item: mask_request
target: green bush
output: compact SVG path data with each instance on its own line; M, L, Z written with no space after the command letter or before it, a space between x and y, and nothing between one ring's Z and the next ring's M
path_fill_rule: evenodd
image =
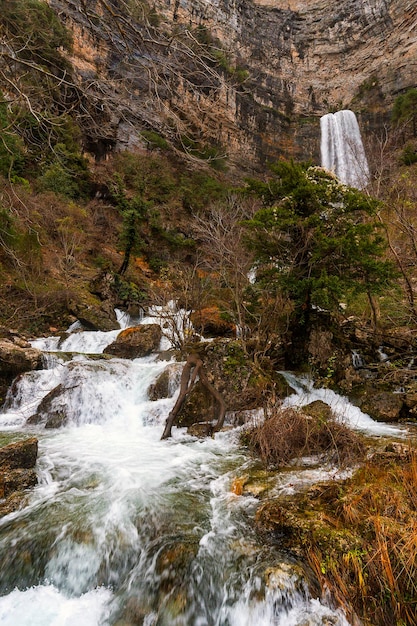
M404 148L402 153L400 157L400 162L403 164L408 166L413 164L417 162L417 151L411 144L407 144Z

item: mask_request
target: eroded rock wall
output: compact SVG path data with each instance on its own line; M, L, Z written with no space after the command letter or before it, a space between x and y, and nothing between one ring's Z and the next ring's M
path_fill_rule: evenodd
M99 155L110 147L127 148L143 145L140 129L156 130L180 149L183 136L193 135L201 144L216 145L234 163L254 167L280 155L319 160L319 117L330 110L349 107L362 114L364 122L374 129L383 124L395 95L417 84L417 4L410 0L262 0L157 0L153 7L153 26L140 24L141 9L144 16L148 5L117 0L50 0L51 5L75 35L73 62L79 81L93 100L99 123L90 129L90 143ZM210 34L211 51L217 47L220 64L196 59L202 50L195 40L198 27ZM132 4L136 7L137 23L132 15Z

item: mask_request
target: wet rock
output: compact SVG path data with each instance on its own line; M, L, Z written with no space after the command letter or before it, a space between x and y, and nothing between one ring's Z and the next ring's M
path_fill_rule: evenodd
M272 532L277 536L285 536L289 537L297 533L298 521L291 512L284 506L283 502L276 500L266 500L258 509L255 518L255 522L258 530L265 532Z
M12 338L0 338L0 407L5 399L7 391L15 377L20 374L29 371L43 368L43 357L41 351L33 348L23 338L14 335Z
M28 418L27 423L31 425L36 424L44 424L46 428L58 428L65 425L68 416L61 406L57 410L54 406L55 399L59 398L65 390L63 385L59 384L46 395L41 401L35 414Z
M372 394L368 391L365 396L362 397L360 407L362 411L368 414L377 421L384 422L396 422L400 419L404 405L404 399L403 394L399 394L381 391Z
M3 446L0 450L0 500L4 500L0 503L0 516L10 513L18 508L22 503L26 495L27 490L34 487L37 483L37 477L34 467L36 463L38 448L38 442L36 438L31 438L26 440L13 443Z
M202 422L193 424L187 428L187 432L192 436L199 438L204 438L211 435L213 431L213 426L211 422Z
M151 385L148 391L149 399L154 401L160 399L172 397L179 384L182 368L182 364L169 364L158 378L155 383Z
M215 418L215 408L213 398L207 389L202 385L200 381L197 382L187 396L181 409L178 415L178 425L190 427L190 426L195 425L199 422L212 422Z
M409 446L398 442L391 442L382 450L377 450L370 455L369 460L374 464L381 466L386 466L392 464L401 464L410 463L413 457L414 453L413 449Z
M284 591L287 590L289 581L290 581L292 586L298 588L301 592L305 583L305 573L302 567L298 564L286 562L282 562L277 566L268 568L264 574L266 585L271 589Z
M161 327L157 324L144 324L139 326L126 329L120 332L115 341L106 348L104 352L121 358L128 358L132 359L146 356L158 349L162 335Z
M31 469L14 469L0 474L0 499L7 498L13 494L14 492L21 491L34 487L37 483L37 476L35 470Z
M303 407L303 413L317 420L323 421L327 421L332 418L333 414L330 406L321 400L317 400Z
M35 437L23 441L9 444L0 448L0 471L22 468L29 469L35 467L38 449L38 441Z
M87 330L91 330L108 331L117 329L119 327L112 303L110 302L106 302L100 303L98 300L97 303L71 302L69 306L70 311L80 322Z

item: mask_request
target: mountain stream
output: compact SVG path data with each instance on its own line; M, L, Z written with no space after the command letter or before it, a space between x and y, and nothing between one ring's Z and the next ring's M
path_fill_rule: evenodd
M257 498L233 494L233 480L249 470L255 463L238 444L238 430L234 428L202 441L188 435L184 429L174 428L173 439L160 441L164 422L175 400L175 379L172 398L149 401L148 387L168 365L155 355L133 360L91 358L85 353L101 353L118 333L80 332L76 330L58 347L58 338L39 339L32 344L48 352L46 369L25 374L15 385L0 418L0 431L11 436L35 436L39 438L38 483L24 508L0 519L0 550L2 562L0 585L0 626L281 626L349 626L344 614L311 594L303 566L277 546L263 546L252 525L258 502ZM66 425L55 429L27 423L45 396L53 389L57 390L50 405L54 411L65 412ZM307 470L284 473L277 479L276 492L289 492L295 484L329 478L325 470ZM302 398L301 392L287 401L294 404ZM365 425L372 430L372 420ZM75 353L68 359L67 351Z

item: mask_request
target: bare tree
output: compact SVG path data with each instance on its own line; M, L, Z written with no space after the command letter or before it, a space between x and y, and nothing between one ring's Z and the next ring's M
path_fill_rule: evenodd
M246 229L244 223L253 216L257 208L256 204L252 199L248 200L231 193L224 204L218 204L212 207L206 214L195 216L194 230L204 256L205 267L218 281L218 302L228 313L236 324L241 335L245 335L248 322L248 303L246 299L246 290L250 284L253 267L253 254L245 243Z

